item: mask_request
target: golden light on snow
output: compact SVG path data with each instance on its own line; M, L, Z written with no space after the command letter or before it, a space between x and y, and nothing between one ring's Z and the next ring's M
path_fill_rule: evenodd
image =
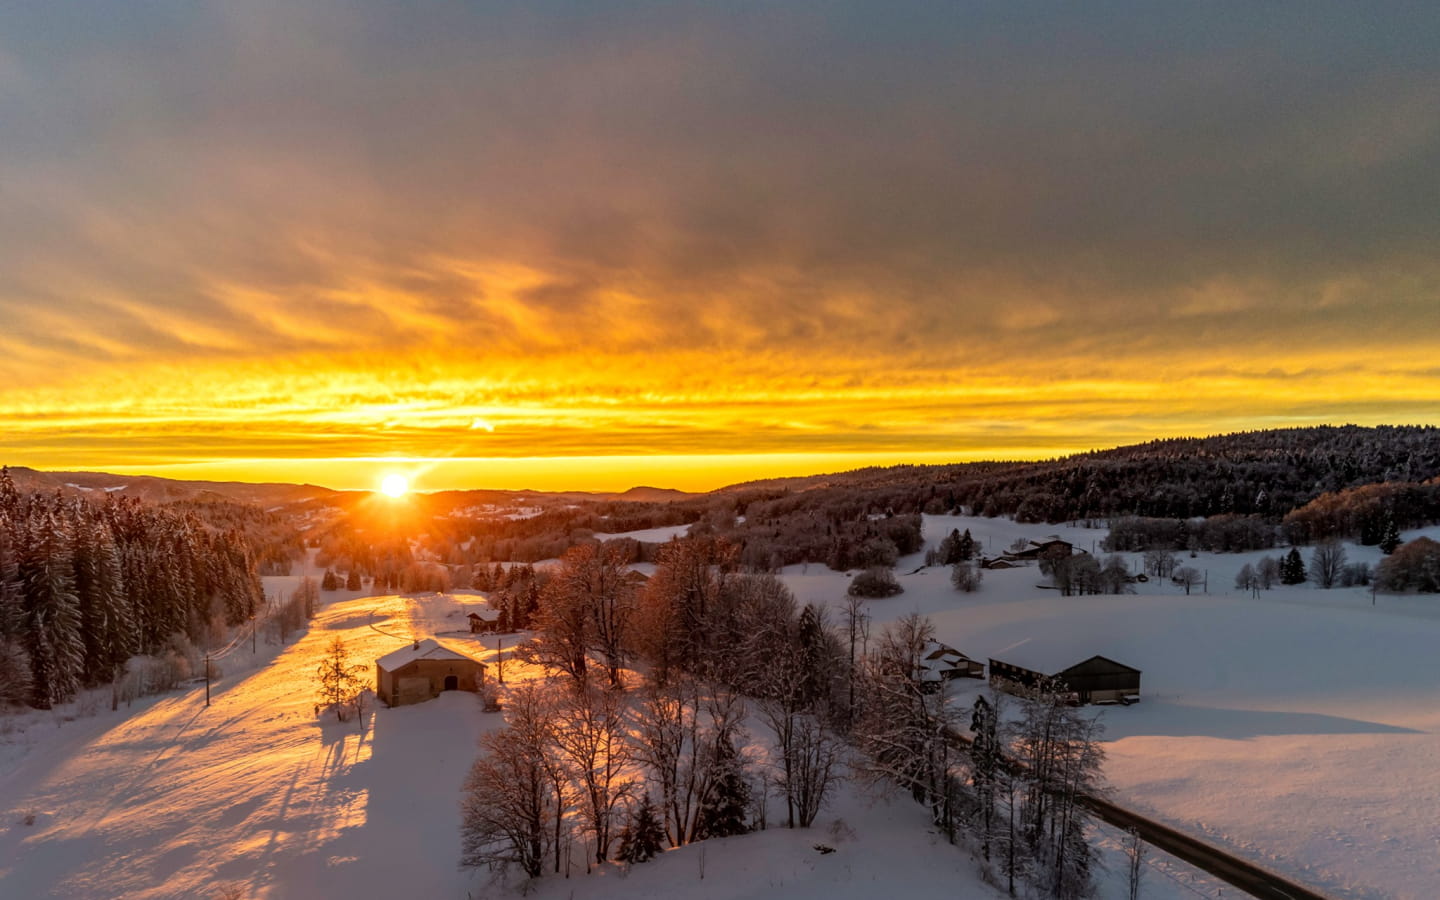
M385 475L381 482L381 492L392 498L398 498L403 496L409 491L409 481L405 476L395 473Z

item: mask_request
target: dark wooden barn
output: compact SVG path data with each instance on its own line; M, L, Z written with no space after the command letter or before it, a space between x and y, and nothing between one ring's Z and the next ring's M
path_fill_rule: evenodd
M1053 678L1070 697L1072 701L1080 704L1097 703L1116 703L1129 704L1139 700L1141 671L1103 656L1096 655L1063 669L1051 672L993 658L989 660L990 683L1003 690L1010 685L1033 687L1046 678Z

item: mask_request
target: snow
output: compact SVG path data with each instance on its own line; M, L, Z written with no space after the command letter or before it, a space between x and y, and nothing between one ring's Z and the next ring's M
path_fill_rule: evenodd
M594 537L598 540L603 541L625 538L648 543L665 543L675 537L684 536L688 531L690 525L675 525L617 533L595 533Z
M481 734L502 724L472 695L455 691L420 705L370 711L365 728L315 716L313 676L328 641L339 634L360 663L434 636L489 664L504 640L507 683L535 674L510 657L516 638L468 634L465 615L486 605L478 592L398 597L335 592L305 635L285 648L241 641L225 658L207 709L202 686L142 701L113 713L93 699L67 710L0 718L0 897L195 897L235 888L248 898L327 897L369 898L510 896L482 873L459 870L457 795ZM1440 880L1435 810L1440 806L1440 599L1370 595L1365 589L1276 588L1255 599L1230 589L1236 570L1266 554L1202 555L1185 562L1209 573L1209 594L1152 581L1128 596L1064 597L1043 588L1037 566L986 572L978 594L954 592L944 568L922 568L919 554L897 566L905 594L868 603L872 632L913 610L931 616L939 640L980 660L1026 641L1075 647L1066 664L1100 653L1144 671L1139 705L1095 710L1106 726L1107 771L1116 799L1345 899L1429 900ZM905 798L876 798L850 783L810 832L780 829L681 848L627 872L609 865L586 877L577 852L572 878L543 878L534 893L543 898L667 897L690 898L935 896L1000 897L979 880L969 854L930 833L922 810ZM1087 550L1104 531L930 515L924 522L932 546L955 526L996 547L1055 533ZM1147 900L1235 894L1152 849L1142 894ZM839 608L847 577L811 564L782 574L802 599ZM1098 896L1124 896L1118 834L1096 828L1108 861ZM958 704L969 704L985 685L962 678L950 683ZM1351 560L1378 561L1375 548L1346 547ZM265 580L268 594L294 589L293 578Z
M382 669L392 672L419 659L436 659L469 660L469 657L446 646L433 639L428 638L414 642L411 646L401 648L383 656L376 660L376 665Z
M365 727L314 715L313 673L332 637L342 636L356 661L367 661L393 647L398 634L442 633L475 597L437 594L414 597L354 597L329 604L302 638L284 649L258 644L256 658L268 661L248 676L219 680L207 709L202 688L171 694L116 713L102 712L45 733L34 751L0 771L0 897L179 898L219 896L228 890L247 898L356 898L509 896L484 873L459 869L458 794L482 733L503 724L470 693L448 692L425 704L369 711ZM882 803L847 787L816 830L775 830L675 850L627 872L611 864L587 878L578 852L572 877L543 879L537 896L732 898L872 898L879 887L999 899L1000 893L980 883L970 856L928 832L924 810L904 798ZM453 642L478 658L494 661L498 637L461 635ZM536 673L507 659L510 682ZM837 848L821 855L817 842Z
M1184 562L1209 574L1209 594L1154 580L1137 585L1135 595L1066 597L1037 586L1045 580L1036 566L986 572L979 593L961 594L949 586L947 569L896 565L905 594L868 603L872 632L908 613L921 612L933 621L937 638L977 659L1017 657L1032 648L1061 668L1099 654L1143 671L1140 704L1095 711L1106 725L1107 776L1119 801L1340 897L1430 900L1440 884L1440 835L1434 812L1440 805L1440 662L1440 597L1371 595L1367 588L1321 590L1309 584L1265 590L1257 600L1231 587L1241 565L1288 552L1279 549L1239 554L1201 554ZM1000 519L925 516L926 535L932 546L956 527L1003 550L1015 537L1042 538L1058 530L1054 525L1027 526ZM813 566L788 568L782 576L802 601L829 605L837 616L844 597L845 576ZM1060 528L1060 536L1087 550L1103 538L1103 529ZM985 686L963 679L952 683L958 703L969 703ZM1379 562L1377 548L1346 545L1348 561ZM1134 571L1140 555L1124 554Z

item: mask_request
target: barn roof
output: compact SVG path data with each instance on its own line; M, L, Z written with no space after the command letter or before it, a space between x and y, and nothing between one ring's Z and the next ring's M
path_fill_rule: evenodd
M472 609L467 615L468 618L478 619L487 622L495 622L499 620L500 616L500 610L487 606Z
M449 659L476 662L471 658L431 638L427 638L392 652L377 659L377 666L387 671L394 671L418 659Z
M1109 651L1111 641L1101 640L1094 642L1083 637L1076 636L1063 639L1025 639L989 655L992 659L1048 676L1056 675L1098 658L1126 670L1139 671L1133 667L1117 662L1113 656L1095 654L1095 649Z

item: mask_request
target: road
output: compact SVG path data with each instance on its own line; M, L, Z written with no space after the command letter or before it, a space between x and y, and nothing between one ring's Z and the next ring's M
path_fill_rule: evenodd
M1080 801L1103 821L1118 828L1135 830L1144 841L1206 872L1260 900L1333 900L1327 896L1225 851L1193 836L1102 799L1083 795ZM950 729L950 738L959 745L969 747L971 739ZM1020 768L1021 764L1011 759L1009 767Z
M1099 798L1083 797L1082 802L1102 820L1121 829L1133 829L1146 842L1192 865L1261 900L1332 900L1325 895L1289 880L1255 864L1230 854L1194 837Z

